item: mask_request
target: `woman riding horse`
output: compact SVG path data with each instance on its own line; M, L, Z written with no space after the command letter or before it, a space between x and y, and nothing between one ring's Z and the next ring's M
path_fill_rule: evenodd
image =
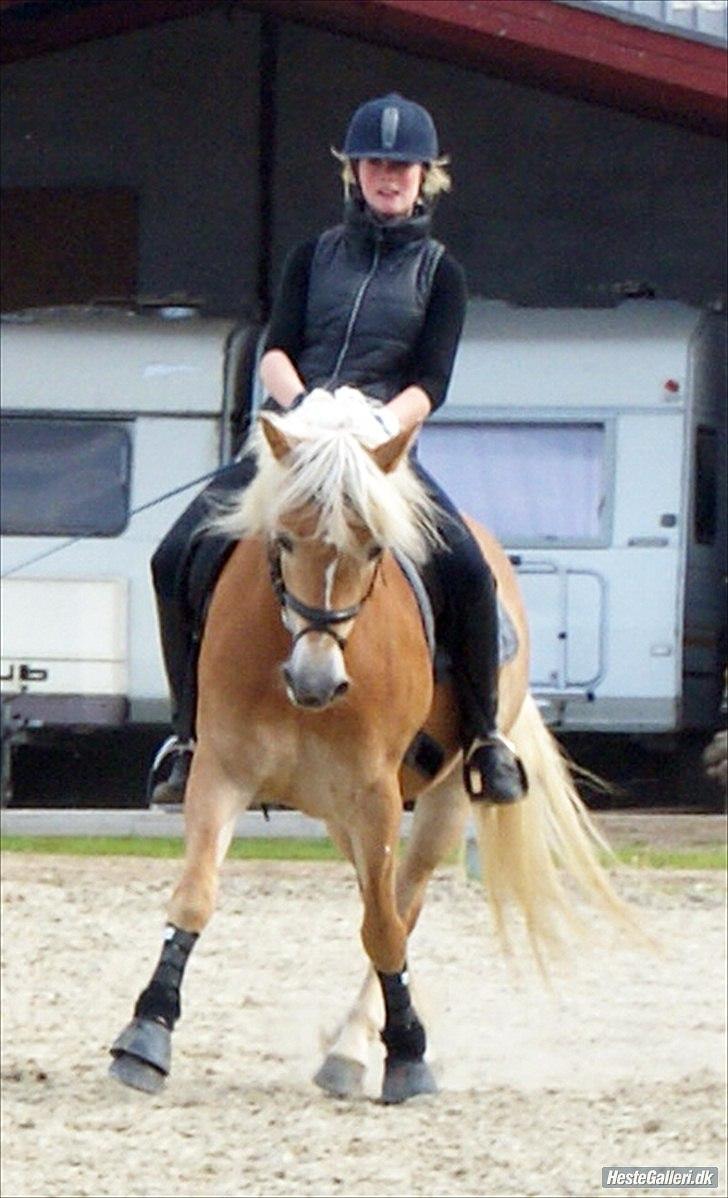
M462 842L467 816L473 815L494 922L505 944L511 907L519 909L537 960L578 920L571 881L623 923L623 911L594 852L600 838L588 819L559 750L528 691L528 630L514 570L506 553L477 525L471 526L498 582L500 602L516 636L499 672L499 717L527 764L530 783L527 803L470 804L459 775L459 723L451 678L434 679L426 630L402 562L427 563L442 515L408 460L409 434L386 435L374 402L350 386L333 393L315 388L292 413L261 415L249 444L257 466L252 480L213 522L235 544L212 595L199 657L198 739L185 796L185 863L168 905L164 947L149 984L138 996L132 1019L111 1047L113 1077L132 1088L158 1093L170 1071L172 1033L181 1014L181 989L187 959L214 912L221 867L240 816L252 803L277 801L325 823L332 840L356 870L363 912L361 939L371 966L358 999L333 1040L315 1080L325 1091L348 1095L360 1094L372 1036L378 1031L386 1049L381 1100L393 1104L437 1089L426 1059L426 1032L410 995L407 949L433 870ZM411 767L409 749L419 732L441 747L441 763L428 779ZM405 850L399 849L403 797L417 800Z
M394 93L360 105L350 121L341 156L346 198L344 222L294 250L288 259L274 308L260 370L269 406L280 411L295 407L310 389L348 384L383 402L379 417L389 435L414 430L444 401L463 324L466 296L463 268L429 233L435 196L449 188L433 120L425 108ZM451 658L460 715L466 789L472 798L507 803L523 798L527 785L525 769L497 727L497 616L494 579L474 539L448 497L415 460L413 464L443 512L440 529L443 544L432 559L438 588L446 603L440 631ZM202 536L210 501L248 485L255 468L249 457L231 465L183 514L157 550L152 565L164 657L172 694L174 736L167 741L155 760L152 783L169 769L168 779L153 786L154 801L179 801L183 796L194 746L197 653L202 619L193 613L190 592L210 590L231 547L221 537Z

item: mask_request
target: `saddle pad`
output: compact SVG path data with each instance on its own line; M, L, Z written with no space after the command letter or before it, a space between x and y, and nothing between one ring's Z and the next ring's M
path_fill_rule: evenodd
M435 637L435 622L432 602L422 577L413 562L404 556L395 554L395 558L410 585L418 605L430 656L434 661L437 648ZM499 596L497 595L499 665L504 665L514 657L518 649L518 639L515 627Z
M504 665L515 657L519 646L517 633L511 617L502 603L500 597L497 596L499 658L499 665Z
M418 605L430 657L434 660L436 647L435 636L435 624L432 603L422 578L414 563L408 558L395 552L394 557L405 576L412 590Z

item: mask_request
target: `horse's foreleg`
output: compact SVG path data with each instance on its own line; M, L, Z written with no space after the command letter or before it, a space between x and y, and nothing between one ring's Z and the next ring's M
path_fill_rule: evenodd
M395 888L395 872L401 810L398 792L394 789L372 796L366 807L367 823L357 834L352 834L352 848L364 906L362 941L379 981L384 1002L384 1026L380 1034L386 1050L382 1100L386 1103L398 1103L419 1094L436 1092L435 1081L424 1059L426 1048L425 1030L412 1004L406 967L407 926L399 913Z
M402 970L405 961L407 931L397 909L395 890L395 874L401 816L401 803L395 787L370 788L362 797L360 807L362 816L360 824L349 829L352 857L358 880L364 910L361 932L363 946L375 970L387 973Z
M426 1044L425 1029L412 1004L406 967L395 973L378 972L385 1008L385 1023L380 1035L386 1048L385 1068L382 1090L382 1101L387 1104L400 1103L411 1097L422 1094L436 1093L437 1087L429 1066L425 1060Z
M434 869L461 843L469 808L466 795L459 783L459 770L443 780L438 786L418 800L407 849L397 873L397 903L409 935L417 922L424 900L426 888ZM411 1003L407 974L385 975L379 973L385 1002L386 1019L382 1037L387 1049L382 1099L386 1103L398 1103L416 1094L436 1092L436 1086L431 1071L423 1058L426 1046L424 1029Z
M396 892L397 907L409 935L414 928L421 910L427 885L434 870L460 843L468 813L468 803L464 792L458 784L459 774L450 774L436 787L418 800L406 851L397 871ZM387 1050L382 1097L384 1103L398 1103L414 1095L437 1091L434 1079L424 1056L426 1048L425 1030L412 1004L407 971L392 974L378 973L385 1004L385 1021L382 1038Z
M216 897L218 871L233 834L237 815L244 807L239 789L208 761L202 746L195 755L185 801L186 850L184 871L172 897L161 955L149 983L137 1000L132 1021L122 1032L110 1049L114 1060L110 1069L111 1075L131 1087L151 1092L160 1090L171 1066L171 1033L181 1013L180 992L187 961L197 939L212 914Z
M434 869L461 844L470 805L460 781L460 771L455 770L418 800L407 846L396 872L396 903L409 935L415 925L421 909L427 885ZM383 1022L383 995L377 972L370 966L354 1003L330 1040L326 1057L314 1079L323 1089L340 1096L352 1096L362 1092L364 1076L373 1043ZM330 825L329 833L347 857L353 859L349 838Z

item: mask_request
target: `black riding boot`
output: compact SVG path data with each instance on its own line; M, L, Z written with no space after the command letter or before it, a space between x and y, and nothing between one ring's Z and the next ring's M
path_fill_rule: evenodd
M464 752L464 778L466 789L472 799L508 803L524 798L528 785L525 770L512 744L497 730L498 683L499 656L498 647L498 623L495 582L488 569L463 605L453 618L454 626L450 644L454 668L454 682L460 706Z
M175 732L163 744L157 753L151 768L148 785L150 803L163 805L178 804L183 801L194 749L194 721L196 705L196 680L197 638L182 604L175 600L157 596L157 603L161 642L172 702L172 726Z

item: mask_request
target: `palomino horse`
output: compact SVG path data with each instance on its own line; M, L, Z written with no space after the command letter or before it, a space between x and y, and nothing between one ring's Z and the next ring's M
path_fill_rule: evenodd
M425 1058L426 1034L410 998L405 950L433 869L461 842L470 805L461 778L457 715L450 684L435 683L420 610L397 558L422 564L437 538L438 512L408 464L406 435L384 440L375 408L358 393L343 387L334 397L318 390L290 415L262 415L254 442L259 464L252 484L214 524L239 540L216 587L207 618L199 662L198 739L185 799L186 854L183 873L171 899L166 937L158 967L136 1004L134 1017L112 1047L112 1073L128 1085L151 1091L159 1090L170 1067L171 1031L180 1012L179 993L187 956L214 911L218 872L240 814L253 801L278 802L325 821L332 838L355 867L363 905L362 941L372 966L358 999L335 1039L315 1080L331 1093L350 1094L360 1088L370 1035L383 999L386 1058L382 1098L393 1103L436 1088ZM557 749L528 690L528 639L525 616L511 564L493 538L477 527L474 531L497 580L499 596L518 635L518 651L499 673L499 724L513 740L531 779L527 799L510 807L472 803L495 924L505 936L505 910L512 901L521 908L535 949L552 939L574 905L561 880L566 872L615 917L625 915L596 857L594 832ZM422 727L445 749L439 774L427 780L403 762L409 746ZM412 831L402 863L396 863L403 800L416 799Z

